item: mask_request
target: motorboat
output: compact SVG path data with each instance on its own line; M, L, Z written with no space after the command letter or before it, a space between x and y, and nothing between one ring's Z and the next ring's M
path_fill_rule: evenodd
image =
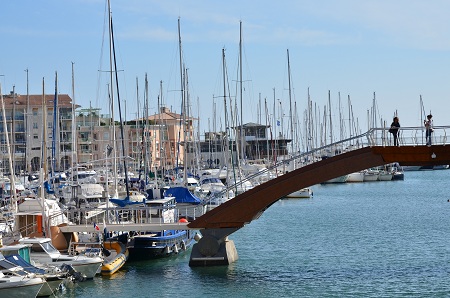
M216 177L206 175L202 175L200 179L200 190L195 193L195 195L201 198L206 202L207 202L209 206L214 206L219 205L235 197L235 193L232 189L228 189L222 181L222 180Z
M5 273L6 272L10 273L13 272L21 276L26 276L33 273L37 277L45 278L45 283L38 292L37 297L47 297L52 295L58 291L63 283L75 281L77 277L70 274L68 268L61 268L50 265L43 267L36 267L30 263L29 255L30 245L15 244L1 247L0 249L1 253L0 258L0 270Z
M199 182L200 184L201 189L210 193L217 193L225 190L226 188L225 184L218 178L217 177L207 176L202 176Z
M30 259L38 265L45 265L49 264L57 266L60 266L64 264L72 266L75 271L80 273L86 279L92 279L97 273L103 263L103 259L98 256L63 254L53 246L50 238L42 237L24 237L18 240L20 244L31 244Z
M97 183L82 183L84 184L72 185L66 185L62 190L62 197L64 200L66 206L70 206L79 208L84 207L97 207L101 205L106 204L107 199L105 195L105 189L101 184Z
M301 189L296 191L286 196L286 198L311 198L311 197L313 194L311 189L309 188L303 188Z
M322 182L322 184L326 184L339 183L343 183L347 182L348 176L349 175L344 175L339 177L333 178L324 182Z
M0 270L0 297L5 298L30 297L36 297L43 286L45 282L45 280L32 274L26 276L22 276L18 274L10 273L5 273Z

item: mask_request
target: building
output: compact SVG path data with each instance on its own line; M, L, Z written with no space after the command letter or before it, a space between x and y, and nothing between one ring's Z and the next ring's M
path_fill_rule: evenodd
M237 164L237 160L259 160L274 161L288 155L288 145L292 140L284 138L281 134L277 137L271 137L270 131L271 127L254 123L248 123L241 126L233 127L235 139L231 139L225 132L205 132L205 141L197 141L188 143L187 158L187 164L191 165L198 164L200 168L221 168L228 165Z
M74 108L71 98L66 94L61 94L56 97L53 95L32 95L24 96L11 92L10 94L3 96L4 111L5 119L0 114L0 120L1 169L3 173L9 173L9 162L6 131L8 132L9 142L12 156L13 168L16 174L21 173L36 171L42 166L51 169L58 170L62 168L67 168L72 162L73 156L77 154L73 144L74 136L72 126L72 112ZM57 121L57 125L53 124ZM43 163L46 159L47 163Z
M9 174L9 162L6 133L8 133L14 171L18 174L38 171L41 167L55 171L64 171L75 165L110 166L112 162L112 157L116 157L119 171L123 170L123 159L126 158L129 171L138 171L145 166L150 170L170 169L179 166L184 166L184 149L185 137L191 141L193 134L192 122L196 119L183 116L172 112L166 107L161 108L160 113L150 117L129 121L121 127L118 121L113 122L110 116L100 114L100 108L88 108L80 109L80 105L73 105L72 100L68 94L50 95L33 95L23 96L13 92L4 96L5 120L0 114L0 171L5 174ZM76 119L74 126L72 119Z

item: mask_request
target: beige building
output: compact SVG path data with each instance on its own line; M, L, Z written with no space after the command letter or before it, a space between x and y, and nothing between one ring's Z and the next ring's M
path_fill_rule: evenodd
M24 96L11 92L10 94L3 96L3 100L5 111L5 120L1 114L0 129L1 153L0 157L1 165L1 171L4 173L9 173L9 161L6 138L6 131L8 132L9 142L11 150L14 170L17 174L22 172L37 171L40 167L44 165L43 160L45 155L47 160L47 165L49 168L54 164L55 169L64 168L71 164L72 156L76 154L73 149L72 116L73 107L71 98L66 94L59 94L56 100L57 105L56 112L54 114L55 95L34 95ZM54 119L57 119L58 125L54 126ZM55 155L55 159L51 158Z
M161 112L148 118L129 121L123 127L123 139L121 129L118 122L113 124L109 115L100 115L100 109L93 108L81 109L79 105L73 106L72 100L68 94L59 94L56 100L57 105L55 110L55 95L33 95L25 96L12 93L4 96L6 126L7 131L4 126L3 116L0 117L0 155L0 172L9 173L9 162L6 143L6 130L8 133L15 174L39 171L44 165L43 160L47 160L46 166L48 170L63 171L76 164L109 165L113 156L117 157L119 161L126 157L128 169L132 171L137 171L145 166L152 171L171 168L183 165L185 134L187 142L192 140L193 130L192 126L193 118L185 119L182 115L171 112L168 108L161 108ZM76 123L72 126L73 112L74 108ZM118 162L119 168L123 170L123 162Z

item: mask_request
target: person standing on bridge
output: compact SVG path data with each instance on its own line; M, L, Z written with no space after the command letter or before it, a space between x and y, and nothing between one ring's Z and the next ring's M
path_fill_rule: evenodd
M394 146L398 146L398 140L399 130L400 126L399 119L398 117L394 117L390 127L389 132L393 134L394 144Z
M424 124L426 129L426 144L430 146L432 143L432 132L434 131L433 127L433 123L432 116L430 113L427 117L427 120L424 120Z

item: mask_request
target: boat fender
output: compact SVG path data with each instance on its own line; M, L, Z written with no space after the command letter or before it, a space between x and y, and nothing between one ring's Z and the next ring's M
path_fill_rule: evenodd
M180 244L180 248L183 250L186 250L186 245L183 239Z
M201 236L200 235L196 233L194 237L194 240L198 242L201 238Z
M176 254L178 254L178 248L176 244L174 244L172 248L172 251Z
M164 251L164 253L168 255L169 253L170 255L171 251L169 247L170 246L165 246Z

